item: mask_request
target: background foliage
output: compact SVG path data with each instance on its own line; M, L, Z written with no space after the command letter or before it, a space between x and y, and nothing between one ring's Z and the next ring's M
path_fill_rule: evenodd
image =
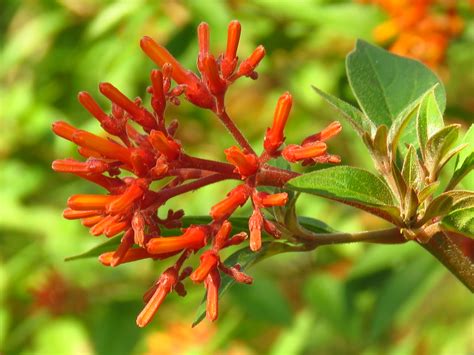
M277 97L287 89L294 94L295 104L286 135L297 140L326 126L336 115L311 89L311 84L354 103L344 73L344 56L352 49L356 36L372 41L372 30L386 18L378 7L346 1L303 0L217 1L100 1L96 0L22 1L4 0L0 20L1 65L0 70L0 244L0 351L7 353L71 354L76 353L107 354L194 352L199 353L219 352L237 354L379 353L394 354L459 354L474 351L472 303L471 294L429 255L415 245L389 246L350 245L322 248L314 253L281 255L261 263L249 272L256 280L253 286L234 286L223 299L223 311L217 325L204 322L193 330L189 328L202 295L191 286L187 298L169 297L152 326L140 331L133 322L141 307L141 292L160 274L159 265L149 262L127 264L113 270L102 267L94 258L65 263L64 258L81 252L99 243L78 223L60 218L67 196L74 192L94 192L94 187L70 176L53 174L49 165L54 158L76 155L73 145L52 137L50 122L63 118L84 129L99 131L97 123L76 103L76 93L83 89L95 94L100 81L110 81L130 96L144 94L152 64L141 51L137 43L144 34L155 38L192 69L197 49L194 30L200 21L209 22L214 49L223 49L228 21L235 18L241 20L243 31L240 55L245 58L256 45L263 44L269 53L261 65L259 81L240 81L228 93L228 110L257 147L270 120ZM445 63L436 70L447 86L447 123L471 124L474 116L474 32L473 7L466 1L457 1L465 25L462 34L450 44ZM184 102L168 116L179 115L183 123L178 134L184 145L203 155L222 159L222 149L231 143L216 119ZM299 214L319 218L343 232L384 227L384 222L367 214L314 197L302 196L298 204ZM331 152L342 155L344 163L371 169L370 158L353 131L347 125L340 136L331 142ZM188 214L203 214L229 188L222 183L170 202L170 206L184 208Z

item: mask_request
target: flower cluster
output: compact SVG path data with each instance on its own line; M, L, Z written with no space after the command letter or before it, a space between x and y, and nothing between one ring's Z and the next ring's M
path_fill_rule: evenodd
M263 144L263 152L258 156L225 111L224 101L226 90L239 77L257 78L256 67L265 55L265 49L260 45L246 60L240 61L236 54L241 30L239 22L233 20L229 25L226 51L216 57L209 52L209 26L203 22L198 28L199 55L197 59L199 75L187 70L163 47L147 36L141 40L141 48L161 68L150 71L151 110L145 109L140 99L131 100L110 83L99 84L99 91L112 102L111 114L106 114L88 92L78 94L79 103L97 119L108 136L102 137L79 129L65 122L55 122L52 129L56 134L76 144L79 152L86 160L63 159L54 161L51 167L58 172L71 173L99 185L107 190L107 194L73 195L68 199L64 217L68 219L80 219L93 236L104 235L108 238L117 238L123 233L117 250L104 253L99 258L100 262L108 267L143 259L163 260L177 255L177 260L158 279L144 297L146 304L137 319L138 326L142 327L149 323L168 294L174 291L183 297L186 293L183 282L187 277L195 283L204 284L207 291L207 317L211 320L218 318L218 293L223 273L242 283L251 284L253 279L242 272L239 265L225 265L219 253L222 249L242 243L248 237L246 232L233 233L229 219L236 209L251 201L253 209L248 225L251 250L258 251L262 247L262 231L276 238L282 236L278 226L263 214L265 208L286 205L288 198L287 192L270 193L259 191L258 186L281 187L297 173L268 165L269 160L281 157L292 163L301 162L305 165L324 162L335 163L340 161L339 157L328 153L325 141L340 132L342 126L336 121L326 129L303 140L300 145L292 144L284 147L284 128L291 110L292 98L289 93L283 94L277 102L272 126L267 130ZM229 163L199 158L186 154L177 136L178 121L165 122L165 111L168 104L179 104L181 95L196 106L212 111L230 132L238 144L223 150ZM175 236L163 236L163 230L181 228L184 212L169 210L166 219L158 218L158 209L171 198L220 181L229 179L241 182L210 209L211 222L206 225L191 225ZM201 251L200 264L194 269L184 265L190 255ZM165 178L171 180L155 192L151 187L152 182Z
M391 42L390 50L397 54L418 59L431 67L436 67L443 62L448 45L451 39L459 35L463 27L463 21L456 11L456 1L418 0L369 0L362 2L376 3L390 18L375 28L374 33L374 39L380 43Z

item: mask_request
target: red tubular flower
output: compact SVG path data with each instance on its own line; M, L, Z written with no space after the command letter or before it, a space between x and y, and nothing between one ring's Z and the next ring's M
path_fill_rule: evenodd
M68 207L74 210L84 211L95 210L100 210L105 211L107 205L117 199L117 196L109 195L90 195L80 194L78 195L74 195L69 198L67 202Z
M80 162L73 159L64 159L60 160L55 160L52 165L52 169L57 172L76 173L103 173L109 169L109 164L103 161L95 159L84 162Z
M135 180L124 192L124 193L118 196L112 201L107 205L106 209L107 213L116 214L124 212L128 212L128 211L135 202L137 200L142 197L144 193L147 186L142 184L139 180Z
M151 71L150 79L152 84L152 90L153 96L151 102L153 109L162 120L166 104L166 99L164 90L163 85L163 73L160 71L155 69Z
M235 69L237 64L237 58L236 54L239 43L241 31L241 26L239 22L233 19L229 25L228 30L227 45L225 54L221 62L221 71L224 78L227 78L231 76Z
M163 47L157 43L150 37L145 36L140 40L140 45L142 49L147 55L151 59L161 68L168 62L172 67L172 78L179 84L185 84L189 85L193 83L198 80L191 72L182 67L180 63Z
M111 216L107 215L109 216L104 216L100 221L90 228L90 233L94 236L98 236L104 233L106 228L107 228L114 223L115 223L116 220L115 216Z
M140 246L144 247L145 245L145 236L144 232L145 224L145 220L143 216L140 212L136 212L133 217L132 220L131 224L134 234L134 242Z
M215 221L227 219L238 207L243 205L247 200L251 192L248 186L244 184L245 185L240 185L235 188L228 193L227 198L221 201L212 207L210 213L211 216Z
M202 226L194 226L187 228L184 234L180 236L152 238L146 245L147 251L151 254L155 255L178 251L186 249L198 250L204 246L207 234L207 229Z
M333 122L320 132L308 137L304 139L301 145L305 146L305 145L319 141L325 141L335 136L341 132L342 130L342 126L339 121L334 121L336 122Z
M127 250L122 258L121 257L120 264L150 258L154 258L155 256L149 253L143 248L132 248ZM116 252L112 251L104 253L99 256L99 260L103 265L108 266L117 266L113 264L113 260Z
M212 250L208 250L201 255L200 260L200 264L198 268L190 275L190 279L194 282L199 283L203 282L212 270L216 268L220 261L220 259L216 252Z
M218 293L221 281L220 275L218 269L213 269L208 275L205 281L205 286L207 290L207 298L206 311L206 315L209 320L214 321L218 318Z
M178 61L163 47L158 44L152 39L150 37L144 36L140 42L141 48L156 64L162 68L168 63L172 66L172 71L171 76L177 82L175 83L186 85L185 94L188 100L198 106L204 108L214 108L214 100L197 76L188 70L184 69Z
M180 155L181 151L181 146L174 140L170 138L166 137L164 133L160 131L152 131L149 136L149 140L151 144L155 149L166 157L168 161L172 161L176 159Z
M258 65L265 55L265 51L264 47L260 45L254 51L250 56L250 57L245 60L240 64L237 75L240 76L251 76L254 72L255 69Z
M258 206L265 207L284 206L286 203L288 199L288 194L286 193L281 193L271 194L264 192L259 192L253 195L253 200Z
M294 145L289 145L283 149L282 154L285 160L291 162L295 162L301 160L317 158L326 154L327 146L324 142L316 142L314 143L308 144L304 146Z
M258 158L253 154L245 154L241 149L236 146L232 146L224 151L227 160L236 167L236 171L245 178L254 174L257 172L259 166L258 162Z
M128 165L132 164L130 163L130 151L126 148L121 145L106 139L100 137L88 132L80 130L78 130L73 133L72 137L72 141L78 145L92 150L97 152L101 155L107 158L111 159L115 159L120 161Z
M204 64L204 58L208 56L209 52L210 37L210 33L208 24L204 22L200 23L197 29L198 39L198 45L199 49L198 60L197 64L200 72L203 72Z
M61 137L70 141L72 141L72 137L75 132L79 130L78 129L71 125L63 121L57 121L52 124L52 129L55 134Z
M227 88L226 82L220 77L217 64L213 55L207 55L203 57L202 64L202 72L205 73L209 90L214 96L220 96L224 94Z
M154 117L145 109L140 107L135 103L126 97L126 96L110 83L100 83L99 86L99 91L111 101L127 112L133 120L139 124L147 131L157 128L157 123Z
M119 222L115 222L109 225L105 228L103 233L104 233L106 237L111 238L124 231L129 227L129 222L127 221L123 221Z
M72 220L74 219L78 219L95 216L99 215L103 212L99 210L86 210L80 211L74 210L70 208L68 208L63 211L63 217L66 219Z
M103 111L97 103L88 92L79 92L78 97L78 99L82 106L87 109L88 112L93 116L102 124L108 121L109 120L109 116Z
M250 248L252 251L256 251L260 250L262 244L261 237L261 231L263 224L264 219L259 209L254 209L253 213L249 220L250 240Z
M147 325L152 319L168 294L171 293L176 284L179 282L178 271L174 266L167 269L161 276L158 281L156 285L156 289L151 298L136 319L136 323L139 327L143 327Z
M98 223L103 220L104 216L102 215L98 215L94 216L86 217L81 220L81 224L86 227L88 228L92 227Z
M267 152L271 155L279 148L284 141L285 137L283 132L291 110L292 104L292 96L286 91L279 99L275 110L273 123L272 127L267 129L266 134L264 140L264 147Z

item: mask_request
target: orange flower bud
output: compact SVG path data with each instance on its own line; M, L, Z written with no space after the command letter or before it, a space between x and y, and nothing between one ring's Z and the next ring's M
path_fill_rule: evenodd
M258 162L258 158L253 154L245 154L239 147L233 146L224 151L227 160L236 167L237 172L243 176L243 177L247 177L256 173L259 167Z
M240 64L238 72L238 76L248 76L252 74L258 65L265 55L265 51L264 47L260 45L254 51L250 56L250 57L245 60Z
M264 192L260 192L256 194L255 194L253 198L255 203L259 205L259 206L266 207L281 206L285 205L288 199L288 194L286 193L281 193L271 194Z
M202 60L202 70L205 74L207 79L207 85L211 93L216 96L224 94L227 88L225 81L221 79L218 71L218 67L214 56L210 55L205 55Z
M88 92L83 91L78 93L78 99L82 106L93 116L102 124L107 121L109 120L109 116L104 112L93 98Z
M250 248L252 251L256 251L260 250L262 244L261 237L261 231L263 223L263 217L261 213L258 209L254 209L253 213L249 220L250 240Z
M146 246L149 253L156 255L187 249L191 249L196 250L202 248L205 244L205 240L207 235L207 231L204 227L200 226L194 226L186 229L185 233L181 236L163 237L159 237L150 239Z
M71 125L63 121L57 121L52 124L52 129L55 134L70 141L74 141L73 140L72 138L74 133L78 131L78 129Z
M176 159L180 155L181 151L181 147L176 141L171 138L166 137L164 133L160 131L152 131L149 136L149 140L153 147L167 158L167 160L172 161Z
M71 196L67 201L67 204L71 209L76 210L84 211L93 210L105 210L106 206L110 203L117 199L117 196L113 195L93 195L80 194Z
M205 280L205 284L207 291L206 315L209 320L214 321L218 318L218 293L221 281L220 275L218 269L212 269Z
M203 282L212 270L216 268L220 260L217 254L213 250L209 250L205 252L200 256L200 264L196 270L190 275L190 279L194 282L199 283Z
M102 212L99 210L86 210L80 211L74 210L70 208L68 208L63 211L63 217L66 219L72 220L74 219L78 219L100 215Z
M141 39L140 44L141 48L147 55L151 59L161 68L168 62L172 67L172 78L179 84L185 84L189 85L195 82L197 78L189 71L183 68L179 62L163 47L157 43L151 38L146 36Z
M241 26L239 22L234 20L229 23L228 31L227 44L226 51L221 63L221 68L222 74L224 78L228 78L234 71L237 64L237 58L236 54L239 43L241 31Z
M130 208L135 202L137 200L143 196L144 192L144 187L137 183L132 183L125 191L123 194L117 196L113 201L108 204L106 209L108 213L115 214L124 212L128 212Z
M171 292L178 281L178 272L175 267L171 267L164 272L157 283L157 287L153 295L137 318L136 322L139 327L144 327L151 321L153 317L156 313L163 302L166 296Z
M77 130L72 136L73 142L79 145L84 147L95 151L99 153L105 157L118 160L126 164L130 165L130 154L129 150L121 145L88 132L80 130Z
M282 151L282 155L284 159L290 162L295 162L301 160L310 159L318 157L326 154L327 147L325 143L321 142L316 142L304 146L294 145L289 145Z
M339 121L335 121L330 124L324 129L320 132L310 136L304 139L301 145L305 146L310 143L313 143L319 141L326 141L340 133L342 130L342 126Z
M264 148L269 154L273 154L281 145L284 141L285 137L283 132L291 110L292 104L292 97L287 91L278 100L274 114L274 118L272 127L267 129L266 134L264 140Z
M132 101L110 83L100 83L99 86L99 91L111 101L127 112L134 121L141 125L144 129L148 131L157 128L157 123L155 119L146 109L139 107L136 103Z
M223 220L229 217L238 207L243 205L247 200L250 194L250 191L247 185L239 185L234 189L226 196L229 196L212 207L210 213L211 217L215 220Z

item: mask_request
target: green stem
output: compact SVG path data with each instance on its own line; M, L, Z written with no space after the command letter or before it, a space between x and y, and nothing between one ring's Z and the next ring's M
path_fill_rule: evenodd
M398 228L391 228L389 229L384 229L380 230L351 233L316 233L306 230L302 233L298 233L294 237L305 244L316 247L322 245L343 244L357 242L364 242L382 244L399 244L407 242L407 241L401 234Z
M428 243L421 245L442 263L472 292L474 292L474 263L469 258L465 256L455 243L447 236L442 233L437 233L430 239Z

